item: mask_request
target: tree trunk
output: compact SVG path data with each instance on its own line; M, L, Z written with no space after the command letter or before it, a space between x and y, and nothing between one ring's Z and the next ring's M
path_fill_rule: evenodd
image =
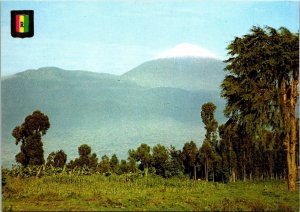
M207 182L208 180L208 164L206 159L205 164L205 176Z
M297 174L296 161L296 144L297 140L296 135L297 131L296 127L295 108L296 101L298 93L297 89L298 81L299 80L292 80L291 83L290 88L289 111L288 110L287 92L285 79L281 83L281 98L283 118L283 122L284 126L288 126L289 131L285 133L284 142L284 146L286 147L287 157L287 172L288 190L291 191L295 191L296 189L296 178Z
M298 93L297 92L297 87L298 81L296 80L292 80L290 89L291 87L290 110L290 137L288 145L287 159L288 167L288 188L291 192L296 190L296 179L297 175L296 160L296 146L297 140L296 135L297 131L296 127L295 108L296 101Z
M243 165L243 181L246 182L246 167L247 166Z
M196 165L194 165L194 180L196 180Z
M232 179L233 181L231 182L235 182L236 180L236 176L234 168L232 171Z
M245 163L246 159L245 150L244 153L244 157L243 170L243 181L246 182L246 168Z

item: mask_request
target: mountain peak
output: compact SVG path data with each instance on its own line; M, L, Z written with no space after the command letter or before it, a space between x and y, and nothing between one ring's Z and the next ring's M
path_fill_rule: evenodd
M172 48L167 50L156 55L155 59L168 58L188 57L194 57L209 58L218 59L218 57L216 55L209 51L199 46L188 43L182 43Z

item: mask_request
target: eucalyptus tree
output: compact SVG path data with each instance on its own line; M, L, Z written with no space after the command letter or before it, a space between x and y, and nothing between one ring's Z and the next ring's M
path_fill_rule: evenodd
M160 144L156 144L152 149L152 165L155 169L156 170L156 174L160 175L164 177L166 176L166 171L168 167L169 155L168 149L164 146Z
M169 153L170 160L168 162L167 167L168 167L166 171L168 172L166 174L167 176L168 177L182 175L184 172L183 156L182 151L178 149L178 150L173 146L171 145L168 151Z
M75 162L71 161L70 160L70 165L74 167L83 167L85 166L94 170L96 170L96 169L98 165L98 159L96 153L91 153L91 148L90 146L86 144L82 144L82 145L78 147L79 158L77 158L73 161Z
M265 130L271 130L281 141L286 150L286 156L288 171L288 190L296 190L296 178L297 174L296 163L296 145L297 141L296 130L296 121L295 112L298 93L297 87L298 83L299 67L299 34L290 32L287 28L282 27L277 30L271 27L253 27L250 31L250 33L240 37L237 37L227 46L229 57L226 61L227 65L225 69L228 72L222 84L222 95L227 101L226 107L224 111L226 116L236 121L238 125L242 127L247 135L250 135L251 139L255 140L262 135Z
M43 135L45 135L50 126L50 122L49 121L48 116L37 110L32 113L32 114L27 116L22 124L18 126L16 126L12 132L12 136L16 139L15 140L17 146L21 142L21 150L16 156L16 161L21 164L25 167L28 165L40 165L44 164L45 160L44 159L44 155L43 144L41 139Z
M220 147L220 152L222 159L222 165L225 181L229 180L231 182L235 182L237 177L237 163L238 163L237 159L236 154L233 147L234 147L237 139L237 135L236 137L235 132L236 129L233 122L232 124L229 119L224 125L219 126Z
M147 146L149 145L143 143L135 150L130 150L128 151L129 155L129 158L133 158L135 161L140 162L140 167L143 172L144 170L146 177L148 173L148 170L151 164L152 156L150 152L151 150L150 146Z
M186 143L185 143L182 151L183 163L185 167L185 171L188 172L190 172L192 175L194 180L198 179L197 178L197 174L198 156L199 152L195 142L191 141Z
M214 117L214 113L216 109L216 107L212 102L208 102L208 103L203 104L201 108L201 114L202 122L204 123L206 131L205 138L202 146L199 151L200 153L200 160L204 163L206 180L208 180L208 174L211 169L212 173L212 176L214 181L215 170L218 160L219 156L218 158L217 147L217 134L218 124Z
M106 155L105 155L101 157L101 160L98 165L97 170L101 173L103 174L108 173L111 171L110 160L108 156Z
M205 138L210 142L216 145L217 139L217 132L218 124L214 117L214 113L216 109L216 107L213 102L209 102L204 104L203 104L201 108L201 114L202 122L203 122L205 126L206 132Z
M63 168L66 163L67 159L67 155L66 154L63 150L60 150L56 152L51 152L47 158L47 162L46 164L47 166L52 165L54 167L58 167Z
M120 174L119 160L116 155L117 154L113 154L110 160L110 167L113 172L117 174Z

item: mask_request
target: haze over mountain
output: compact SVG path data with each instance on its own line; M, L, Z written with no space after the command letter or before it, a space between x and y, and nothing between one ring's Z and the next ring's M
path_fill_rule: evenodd
M3 153L2 159L5 166L10 165L14 160L14 155L18 152L20 147L15 145L11 132L14 127L22 123L25 117L38 109L49 116L51 126L44 140L45 159L51 151L62 149L68 154L68 160L73 159L78 156L77 150L78 146L84 143L89 144L97 154L100 159L102 155L115 153L122 158L127 158L127 149L136 148L141 143L146 143L152 145L159 143L168 146L172 144L179 148L187 141L193 140L200 145L204 137L204 128L200 116L200 108L203 103L211 101L217 105L217 120L223 121L222 111L225 103L219 96L219 84L223 77L223 63L219 60L211 58L205 58L189 56L171 58L167 57L149 61L120 76L82 71L68 71L53 67L47 67L36 70L28 70L2 79L2 109L3 131L2 135Z
M174 87L194 91L200 90L215 91L219 90L219 86L224 78L224 63L213 54L203 48L187 43L183 43L161 53L156 56L156 59L146 62L134 68L128 72L122 75L122 79L130 80L142 86L151 87Z
M200 90L213 91L219 90L219 86L224 76L222 72L224 65L220 60L210 59L206 58L190 57L184 57L182 58L170 58L158 59L146 62L140 65L126 73L122 75L122 79L128 80L136 83L142 86L153 88L156 87L175 87L187 90L194 91Z

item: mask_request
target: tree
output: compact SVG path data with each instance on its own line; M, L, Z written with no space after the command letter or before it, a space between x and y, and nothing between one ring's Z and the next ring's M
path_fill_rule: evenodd
M216 145L217 139L217 132L218 124L214 117L214 113L216 109L216 107L212 102L208 102L208 103L203 104L201 108L201 114L202 122L203 122L205 126L206 132L205 138L210 142Z
M117 174L120 174L119 165L119 161L116 155L117 154L113 154L110 160L110 166L112 171Z
M107 155L103 155L105 156L102 156L101 160L98 166L98 171L103 174L106 173L110 172L111 168L110 167L110 161L108 156Z
M28 165L40 165L44 164L44 155L43 144L41 140L42 136L45 135L50 126L50 122L49 121L48 116L39 111L34 111L32 114L26 117L24 122L19 126L15 127L13 131L12 130L12 135L15 139L17 146L21 141L21 150L16 156L16 161L26 167Z
M196 145L192 140L191 142L187 143L189 142L185 143L185 144L183 148L182 153L184 163L186 172L194 173L193 174L193 179L196 180L197 178L197 169L196 169L198 162L197 158L198 156L198 149Z
M208 182L209 178L209 173L212 169L213 172L213 163L216 159L216 154L215 149L211 143L206 139L205 139L200 149L199 150L199 160L204 164L204 168L205 178ZM212 175L214 179L214 171L212 174Z
M97 154L96 153L92 153L89 157L89 168L92 168L93 170L97 170L96 169L98 165L98 161Z
M78 148L79 158L76 158L74 162L73 166L82 167L86 166L87 167L95 170L97 167L98 163L98 159L96 154L95 153L91 154L91 147L86 144L84 144L79 147Z
M86 144L82 144L84 145L81 145L78 149L79 156L86 156L90 154L91 152L91 147Z
M217 148L217 132L218 124L214 117L214 113L216 109L216 107L212 102L208 102L208 103L203 104L201 108L201 114L202 122L204 123L206 131L205 138L202 146L200 149L200 157L204 160L205 172L206 180L208 180L208 176L209 168L213 169L212 170L212 176L214 181L216 163L218 162L217 158L219 158L216 150Z
M160 144L158 144L152 148L152 162L154 167L156 171L156 174L160 175L164 177L166 176L166 173L167 163L169 159L169 155L168 151L166 147Z
M54 167L58 167L62 168L66 163L67 159L67 155L66 154L63 150L60 150L56 152L51 152L48 157L47 160L46 166L47 164L47 166L52 165Z
M127 173L128 173L129 169L129 166L126 160L121 160L120 165L120 167L119 167L122 174Z
M231 42L227 48L230 56L225 62L227 63L225 70L229 72L226 76L222 84L222 95L227 101L226 107L224 112L227 117L235 120L239 126L243 127L244 131L254 140L262 135L265 130L271 130L282 142L286 150L286 158L288 170L288 189L292 191L296 189L296 178L297 174L296 163L296 147L297 143L295 110L298 93L297 87L298 83L299 65L299 34L292 33L287 29L283 27L278 30L271 27L259 28L261 27L253 27L249 33L241 37L237 37Z
M236 135L236 125L229 120L223 125L219 126L220 147L220 152L222 159L222 164L224 177L224 181L230 180L228 181L233 182L235 182L237 177L236 175L237 173L237 159L236 154L234 150L234 145L236 148L236 140L237 142L238 138Z
M151 161L150 146L149 146L146 144L142 144L136 149L138 150L129 150L129 158L133 158L137 161L140 162L140 167L142 171L146 171L145 172L146 177L148 173L148 169L151 163Z
M129 150L128 153L129 157L128 155L128 171L131 172L136 172L137 170L137 165L135 157L135 150Z
M182 154L181 150L176 150L176 148L175 147L171 145L169 149L169 155L170 159L167 164L166 177L170 177L180 175L182 175L184 171L184 167L182 158Z

